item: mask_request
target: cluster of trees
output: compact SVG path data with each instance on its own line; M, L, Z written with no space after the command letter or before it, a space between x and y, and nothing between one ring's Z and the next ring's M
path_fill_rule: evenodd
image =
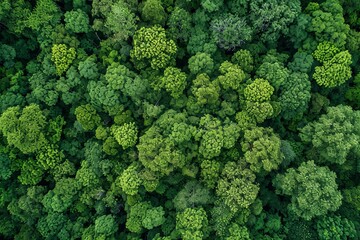
M319 239L360 239L360 123L360 1L353 0L122 0L1 0L0 8L0 239L91 239L98 240L113 239L196 240L204 239L244 240Z

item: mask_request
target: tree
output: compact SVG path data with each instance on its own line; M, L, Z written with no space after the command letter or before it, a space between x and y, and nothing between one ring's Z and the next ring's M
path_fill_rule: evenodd
M200 73L211 74L214 68L214 62L210 55L206 53L204 53L198 52L198 53L190 58L189 59L188 63L189 69L191 73L196 75Z
M45 137L44 132L46 124L46 119L41 110L39 106L35 104L31 104L23 109L21 112L19 106L15 107L10 107L1 115L0 120L0 130L6 138L7 141L10 146L12 145L19 149L22 152L26 154L29 153L33 153L40 150L44 146L48 143Z
M174 110L169 110L161 115L155 123L149 128L146 131L139 139L139 143L137 146L139 153L139 160L146 169L144 175L159 177L157 176L164 176L168 175L176 169L184 169L186 162L192 158L192 153L193 149L192 138L196 133L196 128L190 124L186 112L179 113Z
M90 31L89 18L87 14L83 11L81 9L77 9L75 10L69 11L64 14L65 28L75 33L86 33Z
M299 51L295 53L293 57L293 61L288 64L289 71L290 70L294 72L308 73L311 71L314 60L314 59L310 53Z
M320 167L315 165L314 161L308 161L302 163L297 169L289 168L285 174L278 174L273 181L273 184L276 188L278 194L287 195L291 197L291 202L288 206L289 211L306 220L310 220L315 217L324 215L331 211L336 211L340 206L342 201L342 197L336 182L336 175L334 172L330 171L328 167Z
M268 81L258 78L252 82L248 85L246 87L243 92L244 92L245 102L245 108L247 115L256 121L256 122L261 123L273 115L274 111L272 104L270 103L270 99L275 89L270 85Z
M78 67L79 75L83 77L90 80L97 80L99 76L99 71L96 63L97 61L96 56L93 55L88 57L85 60L80 62Z
M56 182L55 188L47 193L44 197L42 201L42 203L47 210L50 211L58 212L59 213L64 212L69 209L70 205L71 206L78 196L80 188L81 187L79 182L73 178L63 178Z
M48 24L50 24L54 27L60 20L61 13L59 10L58 6L51 0L40 0L36 2L36 6L35 7L28 18L25 25L34 30L39 31L40 29Z
M219 70L222 75L218 76L217 80L218 80L222 87L226 90L230 88L234 90L238 90L240 87L241 82L244 81L246 76L244 72L238 65L230 63L229 61L224 61L220 66Z
M210 23L210 29L212 32L212 36L215 41L218 45L221 48L232 51L237 47L241 46L247 42L251 41L252 37L252 30L247 24L245 20L235 15L231 14L227 14L221 18L215 19Z
M274 109L271 103L269 102L253 102L247 101L245 107L246 112L248 116L258 123L262 123L267 119L273 116L274 113ZM252 121L251 119L249 123Z
M243 49L241 49L234 53L234 54L231 59L231 60L233 63L238 65L243 71L247 73L251 73L254 67L254 60L252 55L249 50Z
M358 123L360 120L360 111L354 111L348 106L340 105L335 107L330 107L327 109L327 113L321 116L318 121L310 123L300 130L301 131L300 136L303 141L307 143L311 143L315 152L319 155L319 160L332 163L343 164L346 160L350 153L360 154L356 150L360 141L360 130Z
M356 186L348 189L344 189L343 191L344 201L345 201L353 206L355 209L360 210L360 186Z
M198 104L202 105L209 104L214 104L218 101L219 95L219 91L220 91L219 87L216 83L212 82L207 74L199 74L193 81L192 85L191 90L196 99Z
M283 85L282 91L279 98L279 101L281 105L281 113L284 119L293 119L291 118L300 119L307 109L310 101L311 96L310 92L311 88L311 84L308 77L306 73L295 72L290 74L288 79Z
M241 142L242 150L244 153L245 160L250 164L250 169L255 172L258 173L264 170L267 172L278 169L279 166L283 160L284 157L281 151L281 141L277 134L275 134L271 128L256 127L251 129L245 130L244 136L244 140Z
M91 103L95 107L113 108L114 107L118 104L119 104L119 97L117 93L108 85L101 81L89 81L88 86L87 84L87 89L90 97Z
M199 240L203 239L206 235L207 234L206 230L208 223L207 216L205 210L202 208L188 208L183 211L184 212L179 212L176 216L176 228L180 233L182 237L182 239L187 240Z
M224 202L230 209L234 213L242 209L247 209L255 200L259 191L259 185L255 184L255 180L256 176L251 170L244 167L241 164L233 162L228 162L224 167L221 174L221 177L218 182L216 190L216 193Z
M179 98L182 93L186 87L186 81L187 77L186 74L179 69L174 67L167 67L164 72L164 76L160 79L160 86L170 93L170 95L174 98Z
M101 119L99 115L97 113L95 108L90 104L85 104L87 105L82 105L77 107L75 110L75 114L77 121L81 124L82 128L86 131L90 131L100 124Z
M57 74L60 76L67 70L75 58L76 56L76 52L74 48L69 48L64 44L54 44L52 48L52 53L51 60L55 63Z
M251 240L250 235L248 230L247 227L243 226L239 226L238 224L234 223L230 226L229 231L230 233L228 237L226 237L226 240L238 240L236 239Z
M136 31L133 40L133 48L130 53L132 59L138 68L142 68L148 64L154 69L162 69L166 67L171 64L173 56L176 54L177 48L174 41L166 39L165 29L157 25L147 28L143 27Z
M208 204L211 200L210 190L204 187L196 181L194 180L195 181L190 181L186 183L184 187L180 190L174 198L173 200L174 206L178 211L182 211L188 208L201 207L199 206Z
M14 64L15 63L14 60L16 56L16 50L12 47L6 44L0 44L0 62L3 62L4 66L8 68L12 67Z
M352 104L356 109L360 109L360 74L358 74L354 77L353 84L354 82L354 86L349 88L346 93L346 97Z
M126 194L131 195L136 195L142 182L139 175L139 167L135 165L131 165L126 169L124 170L120 176L119 176L116 181L120 184L119 185Z
M310 24L307 31L315 34L315 39L319 42L329 41L337 47L341 48L345 45L348 33L350 28L345 22L343 15L343 9L338 0L326 0L320 4L316 3L310 3L306 9L309 14L311 18Z
M259 78L254 80L251 84L247 85L245 89L244 90L244 95L247 101L256 102L264 102L269 101L274 91L274 88L270 85L268 81L267 81L263 79Z
M116 232L117 228L116 221L115 223L115 218L111 215L102 215L95 220L95 233L107 236L109 236L115 232Z
M289 2L281 0L273 0L269 1L263 0L258 0L249 2L250 10L250 19L252 26L255 30L255 33L260 35L260 41L274 43L279 39L281 33L286 34L289 30L289 26L296 18L301 11L301 6L299 0Z
M163 209L163 207L159 206L160 207L155 207L147 209L146 211L143 219L142 222L143 227L149 230L162 225L165 221L165 216L164 218L165 212Z
M222 148L226 148L228 149L232 148L235 144L239 135L239 129L236 124L232 123L233 122L228 121L224 124L218 119L209 114L205 114L200 120L199 126L200 130L198 132L196 137L200 139L200 143L198 151L206 159L211 159L220 155Z
M30 86L32 90L31 95L36 99L45 103L49 106L54 106L57 102L59 97L59 93L56 90L57 87L56 84L62 84L60 83L55 81L55 79L49 79L45 74L41 72L36 72L38 73L33 74L29 79ZM60 91L63 90L61 87Z
M187 41L190 36L191 29L192 27L191 20L191 16L189 12L184 9L179 7L175 7L168 19L168 23L167 24L169 27L168 31L169 33L169 37L175 40L186 41Z
M201 6L207 11L211 13L219 10L223 5L223 0L201 0Z
M126 224L126 228L135 233L141 233L143 229L144 228L148 229L152 229L161 225L165 222L165 218L164 215L165 213L162 207L154 207L148 202L140 202L130 207L127 217Z
M352 73L350 66L352 62L350 53L347 51L337 52L339 51L336 47L329 44L323 43L325 44L319 44L317 50L313 53L314 57L319 61L323 63L323 66L316 66L314 71L313 77L320 86L329 87L336 87L342 84L351 78Z
M143 7L141 11L141 15L144 20L151 23L152 24L158 24L162 25L165 23L166 15L165 11L162 5L161 1L157 0L146 0Z
M125 123L121 126L114 125L111 127L111 131L114 137L119 144L120 145L125 149L126 149L135 145L137 141L137 137L138 131L137 127L134 122L130 122L132 123Z
M124 41L128 40L129 36L133 35L136 29L136 24L137 18L135 15L130 9L128 5L125 1L121 0L115 3L110 5L112 10L106 15L106 20L104 26L110 30L112 37L115 41Z
M334 215L336 216L322 216L317 222L317 229L318 235L320 240L341 239L351 239L356 237L357 236L356 229L354 223L346 218L342 218L339 216Z
M63 214L59 213L50 212L47 214L40 218L36 226L37 229L44 238L55 238L62 228L66 222L67 218Z
M262 78L268 80L271 85L277 90L282 86L284 82L286 82L288 77L290 73L288 69L284 67L282 63L280 62L269 62L265 61L264 63L260 65L256 72L258 78Z
M202 182L209 188L213 189L218 181L220 174L220 164L218 161L214 160L205 160L201 162L201 171L200 173Z

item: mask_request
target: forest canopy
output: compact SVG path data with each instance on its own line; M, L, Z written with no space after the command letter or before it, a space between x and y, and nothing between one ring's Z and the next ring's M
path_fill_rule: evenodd
M309 240L360 239L360 91L360 1L355 0L56 0L0 0L0 239L31 240L45 239L128 240L194 240L209 239L232 240Z

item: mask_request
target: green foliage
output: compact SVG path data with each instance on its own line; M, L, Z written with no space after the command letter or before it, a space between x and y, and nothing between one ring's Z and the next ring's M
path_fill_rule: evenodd
M201 164L201 178L205 185L209 188L214 188L219 178L220 172L220 163L214 160L203 160Z
M116 3L111 5L111 10L106 16L106 20L104 26L108 28L113 35L112 36L115 41L124 41L128 40L129 36L133 35L136 29L136 22L137 18L126 3L126 2L121 0L116 2Z
M134 122L130 122L132 123L126 123L121 126L118 126L114 125L111 127L111 131L114 137L119 144L120 145L124 148L122 149L126 149L135 145L137 141L137 137L138 131L136 126Z
M117 226L114 217L111 215L102 215L95 220L95 233L100 234L104 234L102 235L108 236L115 232L117 228Z
M165 29L157 25L149 28L143 27L135 32L133 39L133 45L134 47L131 51L131 56L138 68L142 68L146 63L150 63L151 68L155 69L159 69L167 67L172 61L172 57L176 54L177 48L173 40L168 40L166 37Z
M305 53L307 52L301 52L299 51L294 54L293 61L288 64L288 68L294 72L296 72L309 73L312 67L314 60L311 54Z
M14 60L16 56L16 50L12 47L6 44L0 44L0 62L3 62L4 66L8 68L12 67L14 64Z
M175 7L168 19L168 23L169 29L168 28L169 36L170 38L179 40L183 41L187 41L190 36L191 24L191 16L189 12L188 12L184 9L179 7Z
M311 96L310 92L311 88L311 84L306 73L295 72L290 74L288 80L284 84L281 94L279 98L279 102L281 103L281 108L282 114L285 119L290 119L294 118L299 119L303 116L303 113L307 110L308 106Z
M246 104L245 108L248 116L253 119L256 121L254 122L261 123L265 121L265 120L269 118L273 115L274 111L273 107L270 102L253 102L247 101ZM250 122L249 120L250 126L252 121L250 120Z
M332 216L334 217L328 216L330 217L321 217L317 222L317 229L319 237L320 240L341 239L353 239L357 235L354 223L345 218L341 218L340 216Z
M254 183L256 178L254 173L250 170L243 167L238 163L232 162L228 162L222 171L220 180L218 182L216 193L224 202L228 206L232 212L236 212L243 208L248 208L255 200L259 191L259 186Z
M164 211L162 207L152 207L150 203L148 202L140 202L130 207L130 211L127 218L126 223L126 228L130 231L136 233L141 233L142 229L144 228L148 229L152 229L161 225L165 222L164 213Z
M182 239L187 240L200 240L204 238L206 233L206 232L203 231L207 228L208 223L207 216L205 210L202 208L186 208L183 212L179 212L176 216L176 228L180 233L182 237Z
M87 14L83 11L80 9L76 9L78 10L69 11L64 14L65 28L75 33L86 33L90 31L89 18Z
M21 112L19 107L10 107L1 115L0 120L0 129L2 133L6 138L8 144L14 146L24 153L32 153L37 151L41 149L47 142L44 134L44 130L46 125L46 119L41 110L39 106L35 104L32 104L24 108Z
M359 196L360 190L360 186L358 186L348 189L344 189L343 193L344 199L347 203L349 203L358 210L360 209L360 194Z
M317 216L321 216L326 214L330 211L336 211L340 206L342 201L342 197L336 182L336 175L334 172L330 171L328 167L320 167L315 165L313 161L306 162L303 162L297 169L289 168L286 173L277 175L273 182L274 185L280 194L291 196L291 202L288 206L289 210L294 213L299 217L309 220Z
M329 42L321 42L317 47L317 48L313 53L314 58L320 62L323 63L330 61L336 54L340 52L340 50L332 44Z
M32 29L38 31L43 27L50 23L52 25L54 25L60 21L60 12L58 6L51 0L40 0L36 2L36 6L35 7L28 18L25 25Z
M230 226L229 231L230 233L228 237L226 237L226 240L234 240L238 239L249 240L251 239L250 236L248 229L244 226L239 226L238 224L234 223Z
M244 95L247 101L256 102L264 102L269 101L274 91L274 88L270 85L268 81L265 80L260 78L256 79L244 89Z
M100 124L101 119L99 115L97 114L96 110L92 105L88 104L84 105L82 105L78 107L75 109L75 113L77 121L81 124L82 128L86 131L90 131Z
M75 58L76 56L76 52L74 48L69 48L64 44L54 44L52 48L52 53L51 60L55 63L57 74L61 76L69 67Z
M264 79L268 80L271 85L277 90L278 89L286 82L288 77L290 73L288 69L284 67L282 63L278 62L264 62L258 69L256 72L257 76Z
M84 61L80 62L78 68L80 76L90 80L94 80L98 79L99 75L99 71L96 62L96 58L95 56L91 56L87 58Z
M193 81L192 87L191 90L196 99L198 104L202 105L209 104L214 104L218 101L219 95L219 86L214 82L212 82L207 74L199 74Z
M170 93L171 96L178 99L186 87L186 80L187 78L186 74L179 69L174 67L167 67L164 72L164 76L160 79L160 86Z
M137 194L142 181L141 180L139 176L139 168L134 165L130 165L121 175L118 179L119 183L120 186L125 193L129 195L135 195Z
M242 49L234 53L233 57L232 55L231 61L239 66L240 66L241 69L247 73L253 72L252 71L254 67L254 60L250 52L250 51Z
M352 75L350 66L352 62L350 53L347 51L342 51L333 56L329 61L323 61L332 55L334 53L328 53L328 56L322 56L315 52L315 57L317 57L324 62L323 66L319 66L315 67L315 71L313 77L320 86L329 87L336 87L344 83L349 80Z
M275 134L271 128L256 127L256 128L245 130L244 136L244 140L241 144L242 150L244 153L245 159L250 165L250 169L255 172L261 172L263 169L267 172L278 169L279 166L283 160L284 156L281 150L281 141L279 137Z
M189 59L188 63L190 72L196 75L196 74L203 73L209 74L213 71L214 67L214 63L213 60L209 54L205 53L198 52L198 53L190 58Z
M220 10L220 8L221 8L223 4L223 0L201 0L201 6L207 11L211 13L212 12L214 12Z
M220 48L227 50L232 50L236 48L241 46L247 42L251 41L252 37L252 30L247 24L245 20L233 14L229 14L224 17L216 19L211 22L210 28L212 32L212 36L213 38Z
M162 2L158 0L146 0L143 7L141 11L143 20L148 22L152 24L158 24L163 25L164 21L165 23L166 16L165 11L162 5Z
M345 22L343 15L343 10L338 0L327 0L322 3L316 5L316 7L311 8L311 2L307 8L307 10L311 18L310 26L308 27L308 31L314 33L317 41L320 42L328 41L333 44L337 47L341 48L345 45L347 36L349 31L349 26Z
M360 5L357 0L196 0L64 0L0 0L0 239L60 239L128 240L213 239L225 240L252 239L260 240L303 239L357 239L360 228L360 188L358 176L360 169L360 64Z
M174 198L173 200L174 204L174 206L178 211L182 211L186 209L186 208L197 207L207 204L210 202L211 198L209 189L203 187L202 185L195 181L191 181L187 183L186 183L182 190L180 190Z
M63 214L57 213L51 213L51 212L44 216L45 217L40 218L37 224L37 229L43 237L43 238L48 239L55 238L62 228L63 226L66 222L66 218Z
M209 159L219 156L222 148L232 148L235 144L236 141L239 136L239 129L236 124L229 122L223 125L220 120L208 114L203 116L200 120L200 126L201 130L196 134L201 137L199 149L199 153L203 155L204 158Z
M250 11L249 17L254 29L255 29L255 33L260 34L261 41L266 42L276 42L282 32L282 34L287 34L289 30L289 25L294 21L301 11L300 0L291 1L273 0L269 1L263 0L256 0L249 3Z
M87 87L89 95L91 100L90 102L96 107L103 107L101 106L112 108L110 107L114 107L119 103L118 94L112 89L103 82L96 81L90 81Z
M321 161L323 161L340 164L344 163L350 153L354 154L353 150L357 148L360 140L359 136L360 129L358 125L360 118L360 111L354 111L348 106L340 105L335 107L329 107L327 110L327 114L322 115L317 121L307 124L301 131L300 136L303 141L312 144L314 150L319 156Z
M218 80L223 88L226 90L230 88L234 90L237 90L240 86L241 83L245 78L246 77L244 72L238 65L225 61L220 66L219 70L222 75L218 76Z
M312 222L311 222L296 218L290 218L292 219L287 219L285 227L286 227L287 231L287 236L289 240L296 240L300 238L305 240L309 240L316 239L317 235L315 231L312 227Z
M346 93L345 97L352 103L355 108L356 106L358 110L359 108L360 104L360 74L357 74L354 79L353 81L354 85L354 87L349 88Z

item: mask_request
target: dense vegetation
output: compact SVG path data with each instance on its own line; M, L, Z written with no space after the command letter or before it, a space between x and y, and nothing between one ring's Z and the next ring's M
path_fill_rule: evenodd
M75 239L98 240L113 239L196 240L200 239L247 240L313 239L328 240L359 239L360 233L360 4L358 0L211 0L0 0L0 239Z

